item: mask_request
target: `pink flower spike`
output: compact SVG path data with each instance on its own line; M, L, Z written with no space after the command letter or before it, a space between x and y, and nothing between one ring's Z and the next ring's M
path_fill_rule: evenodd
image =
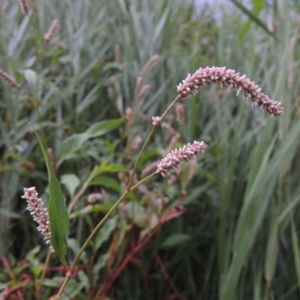
M56 19L55 18L52 22L52 23L48 31L45 35L44 38L45 44L48 44L57 30L59 26L59 21Z
M19 0L22 13L26 14L27 15L29 11L29 6L27 0Z
M282 116L284 112L284 108L282 107L281 102L275 101L270 99L266 94L262 93L260 87L253 82L248 79L245 75L241 76L236 71L222 67L208 67L204 68L200 68L192 75L188 74L187 78L180 83L177 87L177 93L180 98L186 98L190 95L194 95L205 85L209 85L214 83L218 83L224 88L228 87L233 90L237 90L237 93L242 92L246 98L252 101L253 106L258 106L269 114L273 116Z
M0 70L0 77L1 77L13 87L19 88L20 86L15 79L15 78L12 77L12 76L5 72L1 69Z
M35 187L31 187L29 188L24 188L24 194L22 198L27 200L27 210L29 210L33 218L33 220L37 222L39 226L37 228L42 234L47 244L51 243L51 238L50 223L49 216L47 208L43 208L43 202L41 198L38 198L38 194ZM50 244L50 248L51 252L55 252L52 246Z
M182 162L191 160L195 158L197 154L202 153L204 153L204 151L207 146L202 140L202 142L194 141L193 145L189 143L188 144L183 146L182 148L173 150L164 158L157 164L157 170L156 172L161 174L164 178L167 173L169 173L173 170L177 169Z

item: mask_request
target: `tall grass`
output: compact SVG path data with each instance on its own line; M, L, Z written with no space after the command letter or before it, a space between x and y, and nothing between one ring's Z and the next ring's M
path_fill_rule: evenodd
M191 2L166 0L155 3L147 0L133 1L116 0L106 1L77 0L73 1L32 1L29 16L23 16L17 3L10 2L8 11L0 15L0 64L2 69L15 76L21 86L20 90L12 89L1 79L0 99L0 250L1 260L0 282L13 282L11 274L19 281L21 274L30 274L32 281L38 281L46 251L44 246L40 252L34 247L42 243L24 209L26 204L20 198L24 186L34 185L47 196L47 176L42 157L28 121L38 129L49 147L53 149L55 165L64 140L73 134L84 132L94 123L124 116L126 108L132 105L136 79L147 60L156 53L162 58L146 75L144 82L151 85L151 91L137 102L138 117L132 127L131 134L145 137L149 128L144 120L159 114L176 93L176 85L200 66L213 65L225 66L245 74L260 85L265 93L284 104L286 113L279 119L270 119L259 109L250 109L249 105L231 92L214 87L204 89L195 97L182 101L186 108L186 126L177 129L181 134L180 144L196 139L204 140L209 146L198 168L197 176L189 181L182 175L170 189L164 181L162 190L154 183L150 192L140 191L120 210L118 216L100 230L92 250L83 256L78 276L71 280L67 292L75 299L95 299L136 243L142 221L138 218L151 213L151 196L170 198L170 207L182 199L187 212L163 225L144 248L132 258L116 279L107 295L116 299L166 299L172 295L193 299L298 299L300 283L299 240L299 139L300 135L299 106L299 4L295 1L278 0L274 6L265 7L258 16L266 23L276 39L254 23L245 29L245 21L237 15L225 17L222 26L217 27L210 16L196 16ZM123 126L118 132L113 132L102 138L88 139L73 156L57 167L57 176L72 175L71 184L64 184L68 200L83 186L93 165L105 162L123 163L127 133ZM70 235L70 249L68 259L72 258L88 234L120 192L123 175L112 175L92 184L81 197L75 208ZM105 189L106 201L97 212L82 215L88 193L101 190ZM149 147L140 170L149 162L166 153L167 143L156 135ZM49 270L43 286L45 300L62 281L62 270ZM55 17L60 20L60 28L47 47L40 42ZM4 270L6 259L14 271ZM27 297L32 297L32 289L27 288ZM59 261L52 259L51 266L57 266ZM122 218L122 209L126 211L128 218ZM127 162L131 167L134 157Z

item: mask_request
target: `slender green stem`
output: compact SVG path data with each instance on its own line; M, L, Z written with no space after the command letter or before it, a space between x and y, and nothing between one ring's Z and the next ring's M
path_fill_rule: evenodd
M127 186L127 191L130 192L133 179L137 166L142 154L143 153L151 138L156 128L157 127L153 126L145 141L145 142L136 160L130 177L129 182ZM161 116L161 121L170 109L176 102L180 97L181 96L177 96Z
M71 201L68 207L68 213L70 214L74 206L86 189L91 181L95 176L95 173L98 167L97 165L90 174L86 181L84 183L80 190L74 197Z
M118 200L111 208L103 218L94 229L85 242L79 251L75 258L70 270L67 274L63 283L57 295L56 294L56 299L59 299L67 283L71 277L72 272L75 268L82 254L88 245L89 243L96 233L111 214L117 207L126 196L128 193L126 190L121 197ZM143 183L156 174L158 173L156 171L143 179L131 188L131 191L135 190L139 185Z
M141 156L144 151L144 150L149 142L156 128L153 126L145 141L145 142L137 158L132 171L126 191L129 192L131 191L131 187L134 175L139 161Z
M158 173L156 172L153 173L144 178L135 185L131 187L131 191L133 191L140 185L145 182L149 179L156 174Z
M181 96L177 96L173 101L172 103L171 101L171 103L165 111L161 116L160 118L163 119L164 117L171 108L176 102L180 97Z
M136 189L139 185L143 183L156 174L157 174L157 171L146 177L135 185L131 187L136 169L141 156L149 142L157 126L153 126L146 139L144 144L141 149L133 168L126 190L123 194L118 200L111 208L101 221L98 224L94 229L81 248L78 253L74 260L73 264L72 264L70 272L68 272L62 285L55 299L59 299L65 287L71 276L72 272L75 268L83 252L86 248L91 240L99 229L121 202L126 196L130 192ZM68 212L70 212L82 193L80 191L84 191L87 185L94 176L95 168L85 183L82 188L76 196L79 195L78 197L74 197L69 206ZM177 96L161 116L161 120L180 97Z
M41 276L39 280L39 284L37 288L37 291L36 292L39 297L41 291L42 283L45 277L46 272L50 261L51 255L51 250L49 249L47 253L47 254L44 265L43 266L43 270Z

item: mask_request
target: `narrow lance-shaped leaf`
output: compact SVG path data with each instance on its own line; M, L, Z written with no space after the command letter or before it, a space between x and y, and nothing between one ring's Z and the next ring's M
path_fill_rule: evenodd
M277 39L276 37L267 27L256 15L249 10L243 5L236 0L231 0L236 6L238 8L246 15L255 23L267 33L274 38Z
M67 263L65 259L65 254L66 256L68 246L67 243L67 237L69 230L69 218L66 205L64 196L62 191L61 186L58 180L55 176L52 166L47 153L41 139L36 131L35 132L45 160L48 172L49 182L50 198L48 207L48 211L50 220L51 240L51 243L58 257L64 266L67 266Z

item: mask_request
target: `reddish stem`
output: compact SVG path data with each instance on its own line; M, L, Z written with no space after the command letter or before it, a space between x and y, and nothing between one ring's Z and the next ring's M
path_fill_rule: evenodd
M184 300L185 298L185 297L181 295L173 282L170 277L167 271L163 262L158 254L156 254L155 257L158 264L165 279L169 284L171 288L173 291L174 295L172 295L172 299L179 299Z

